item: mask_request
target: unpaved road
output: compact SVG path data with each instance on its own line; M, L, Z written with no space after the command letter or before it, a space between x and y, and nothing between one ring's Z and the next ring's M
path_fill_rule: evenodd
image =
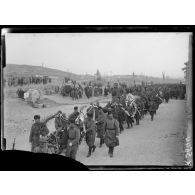
M186 121L185 116L185 102L181 100L172 100L167 104L165 103L161 104L157 113L154 118L154 121L150 121L149 115L145 116L145 118L141 121L139 126L135 126L131 129L126 129L119 137L120 141L120 145L115 148L113 159L108 156L108 150L105 145L101 148L97 147L96 151L92 155L90 158L86 158L88 148L84 142L79 148L77 159L79 161L86 165L165 165L170 165L168 166L177 165L184 165L184 155L183 151L184 147L184 130L186 129L185 125ZM99 146L99 139L96 139L96 145Z
M185 107L185 101L179 100L172 100L167 104L165 103L161 104L154 118L154 121L150 121L149 115L146 115L144 119L140 121L140 125L126 130L126 125L123 133L119 135L120 145L114 149L114 157L110 158L108 155L108 149L104 144L102 148L98 148L100 139L96 138L96 150L90 158L86 158L88 150L86 143L83 141L79 148L76 159L86 165L171 165L184 165L184 132L186 128ZM72 112L74 105L66 105L54 106L50 108L38 109L31 108L29 105L24 104L24 102L18 99L10 99L5 101L4 113L5 127L5 136L7 139L7 149L11 149L14 137L16 137L16 149L30 151L30 145L28 140L33 117L34 114L39 114L43 117L61 110L67 114ZM54 120L52 120L48 123L48 127L51 131L54 130ZM22 132L26 128L28 132Z
M12 149L14 138L16 139L15 150L21 150L30 151L29 136L31 127L33 123L33 116L37 114L41 115L41 119L53 114L60 110L68 115L73 112L73 108L77 105L80 109L84 104L89 106L90 102L94 102L98 100L103 103L108 101L112 98L109 95L107 98L103 97L93 97L89 99L84 98L77 100L71 100L71 98L59 96L60 95L54 95L46 96L45 94L44 98L48 98L49 102L48 107L44 108L33 108L24 101L16 97L6 98L4 101L4 135L6 139L6 149L8 150ZM47 123L48 128L52 133L55 129L54 118Z

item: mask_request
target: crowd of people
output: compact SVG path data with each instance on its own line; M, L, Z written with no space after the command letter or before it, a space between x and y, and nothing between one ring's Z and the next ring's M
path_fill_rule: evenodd
M62 85L61 90L61 94L64 96L68 96L72 98L74 100L76 100L83 97L85 95L88 99L92 97L96 97L104 95L103 94L103 86L96 83L92 83L91 81L87 82L85 82L79 83L73 80L67 79L65 83Z
M5 86L7 82L7 84L9 87L12 86L21 86L33 84L44 84L51 83L52 81L52 79L50 77L46 76L37 76L39 75L35 76L12 76L12 75L8 77L6 81L6 79L4 79L4 86Z
M65 152L66 156L75 159L78 149L80 143L85 140L88 147L87 157L90 157L96 149L95 142L96 137L100 140L99 145L100 149L104 143L108 148L108 153L110 157L113 157L114 148L119 145L119 136L124 130L124 125L127 124L127 128L132 128L136 125L140 125L140 122L146 114L150 115L152 122L161 102L165 102L168 103L170 98L180 99L184 99L185 95L185 86L181 84L169 85L133 86L129 88L124 85L115 84L111 90L112 96L112 100L105 105L104 107L100 106L99 102L91 103L87 110L85 115L82 110L78 111L78 107L74 107L74 112L68 117L60 111L41 122L39 114L34 116L35 123L32 126L29 140L32 145L31 152L38 152L57 153L59 154ZM46 124L51 118L55 118L55 132L50 134ZM171 96L172 92L178 96Z

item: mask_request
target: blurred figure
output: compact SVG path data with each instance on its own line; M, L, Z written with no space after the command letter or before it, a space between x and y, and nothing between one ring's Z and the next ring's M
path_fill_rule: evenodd
M117 120L113 118L113 115L111 111L109 111L108 114L108 116L104 124L105 138L105 142L106 146L109 148L108 154L111 156L109 157L113 157L114 147L117 147L115 146L119 145L119 138L118 140L119 132L119 124Z
M80 131L78 127L74 124L75 120L71 118L70 123L68 130L68 140L66 152L66 157L69 157L73 159L76 159L76 156L79 144L80 136Z
M87 118L84 123L86 131L86 142L89 148L88 154L87 157L90 157L91 155L92 150L94 153L96 146L94 145L95 141L96 129L95 121L93 119L93 115L91 113L87 113Z
M100 143L99 147L103 147L102 146L104 143L104 133L105 135L104 129L104 125L106 118L104 113L102 107L99 107L98 109L99 111L96 124L97 126L97 137L100 138Z

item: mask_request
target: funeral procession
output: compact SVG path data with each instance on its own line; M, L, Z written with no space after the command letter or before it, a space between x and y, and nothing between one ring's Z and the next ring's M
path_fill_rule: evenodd
M6 45L7 64L3 71L3 75L4 127L3 135L6 140L5 150L20 150L35 153L46 153L50 155L55 154L71 158L86 165L163 165L187 165L189 153L186 149L190 137L186 131L188 124L188 117L189 83L191 60L189 52L189 35L184 33L183 36L175 34L145 35L116 35L108 34L104 36L100 34L94 35L73 35L71 33L57 36L29 35L24 36L8 35ZM32 45L27 46L29 41Z

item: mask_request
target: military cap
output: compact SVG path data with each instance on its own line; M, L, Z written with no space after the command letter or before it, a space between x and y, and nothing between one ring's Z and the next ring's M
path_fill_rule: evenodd
M40 119L40 115L34 115L34 119L37 120L35 119Z

